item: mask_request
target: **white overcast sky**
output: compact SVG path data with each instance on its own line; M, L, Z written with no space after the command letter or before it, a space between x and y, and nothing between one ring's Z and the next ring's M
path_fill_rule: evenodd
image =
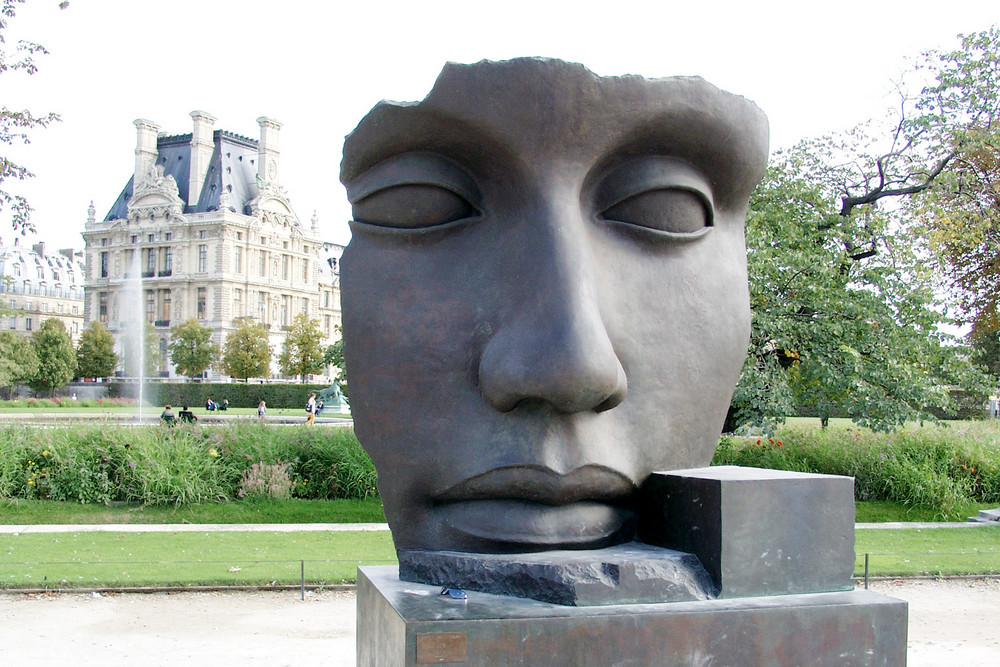
M36 178L18 189L31 199L39 239L59 247L82 247L81 233L91 199L102 219L134 170L135 118L148 118L170 134L191 132L190 110L201 109L217 117L215 127L258 138L257 116L267 115L283 123L280 135L282 182L304 224L316 210L325 240L347 243L350 210L337 176L344 137L379 99L419 100L428 92L443 63L542 55L580 62L601 75L640 74L649 77L698 74L720 87L755 101L770 117L772 150L879 116L895 102L891 87L910 59L926 49L955 47L957 34L981 31L1000 21L998 0L726 1L679 2L506 0L492 3L463 0L319 2L312 0L74 0L61 12L57 0L27 0L9 26L8 46L18 37L42 42L51 53L39 58L40 72L32 77L7 73L0 78L0 103L14 109L58 112L63 122L32 133L30 147L2 150L35 171ZM9 243L13 233L4 225L0 238Z

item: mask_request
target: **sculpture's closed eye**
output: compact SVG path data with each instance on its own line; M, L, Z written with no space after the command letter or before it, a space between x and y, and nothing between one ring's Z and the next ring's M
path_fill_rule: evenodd
M616 167L602 177L595 190L594 208L601 220L618 225L625 230L641 233L649 239L671 242L686 242L701 238L713 228L714 209L711 188L703 175L689 164L671 157L650 156L637 159Z
M355 220L377 226L399 229L418 229L431 228L475 216L479 213L464 197L450 190L436 185L426 184L403 184L385 188L376 192L353 204L353 212Z
M689 191L678 189L658 189L637 194L629 197L605 210L601 215L604 219L647 228L651 230L676 234L694 234L703 230L710 226L710 219L702 198Z

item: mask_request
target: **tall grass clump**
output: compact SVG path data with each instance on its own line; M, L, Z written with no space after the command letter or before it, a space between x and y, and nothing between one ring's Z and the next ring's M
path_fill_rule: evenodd
M960 422L912 426L892 434L876 433L866 429L851 428L822 430L818 428L785 426L777 431L773 438L722 438L712 465L739 465L851 476L855 477L855 498L860 501L881 500L934 509L942 516L948 516L963 504L1000 502L1000 425L993 422Z
M361 499L377 496L374 467L349 429L293 428L261 425L248 421L223 425L133 426L108 425L39 429L13 425L0 427L0 498L31 498L103 504L119 501L153 504L183 504L231 500L246 496ZM264 479L263 486L254 481Z

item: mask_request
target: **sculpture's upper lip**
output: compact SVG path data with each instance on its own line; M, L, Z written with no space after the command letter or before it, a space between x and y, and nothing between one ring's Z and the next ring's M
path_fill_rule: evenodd
M434 497L434 501L440 503L482 500L520 500L550 505L562 505L584 501L595 501L618 502L635 493L637 488L634 482L622 473L601 465L589 464L574 469L566 473L559 473L542 465L514 465L495 468L458 482Z

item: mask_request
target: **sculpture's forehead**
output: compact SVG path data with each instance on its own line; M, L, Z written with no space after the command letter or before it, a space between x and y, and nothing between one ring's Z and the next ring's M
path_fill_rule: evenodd
M580 65L559 60L527 59L446 66L429 94L420 104L382 102L372 110L346 140L340 178L346 183L386 158L409 151L438 151L449 154L471 149L499 155L516 155L522 161L568 160L588 164L616 151L622 154L666 154L686 160L702 169L725 192L742 198L759 179L767 153L767 119L755 105L741 97L727 93L694 76L650 80L637 76L599 77Z

